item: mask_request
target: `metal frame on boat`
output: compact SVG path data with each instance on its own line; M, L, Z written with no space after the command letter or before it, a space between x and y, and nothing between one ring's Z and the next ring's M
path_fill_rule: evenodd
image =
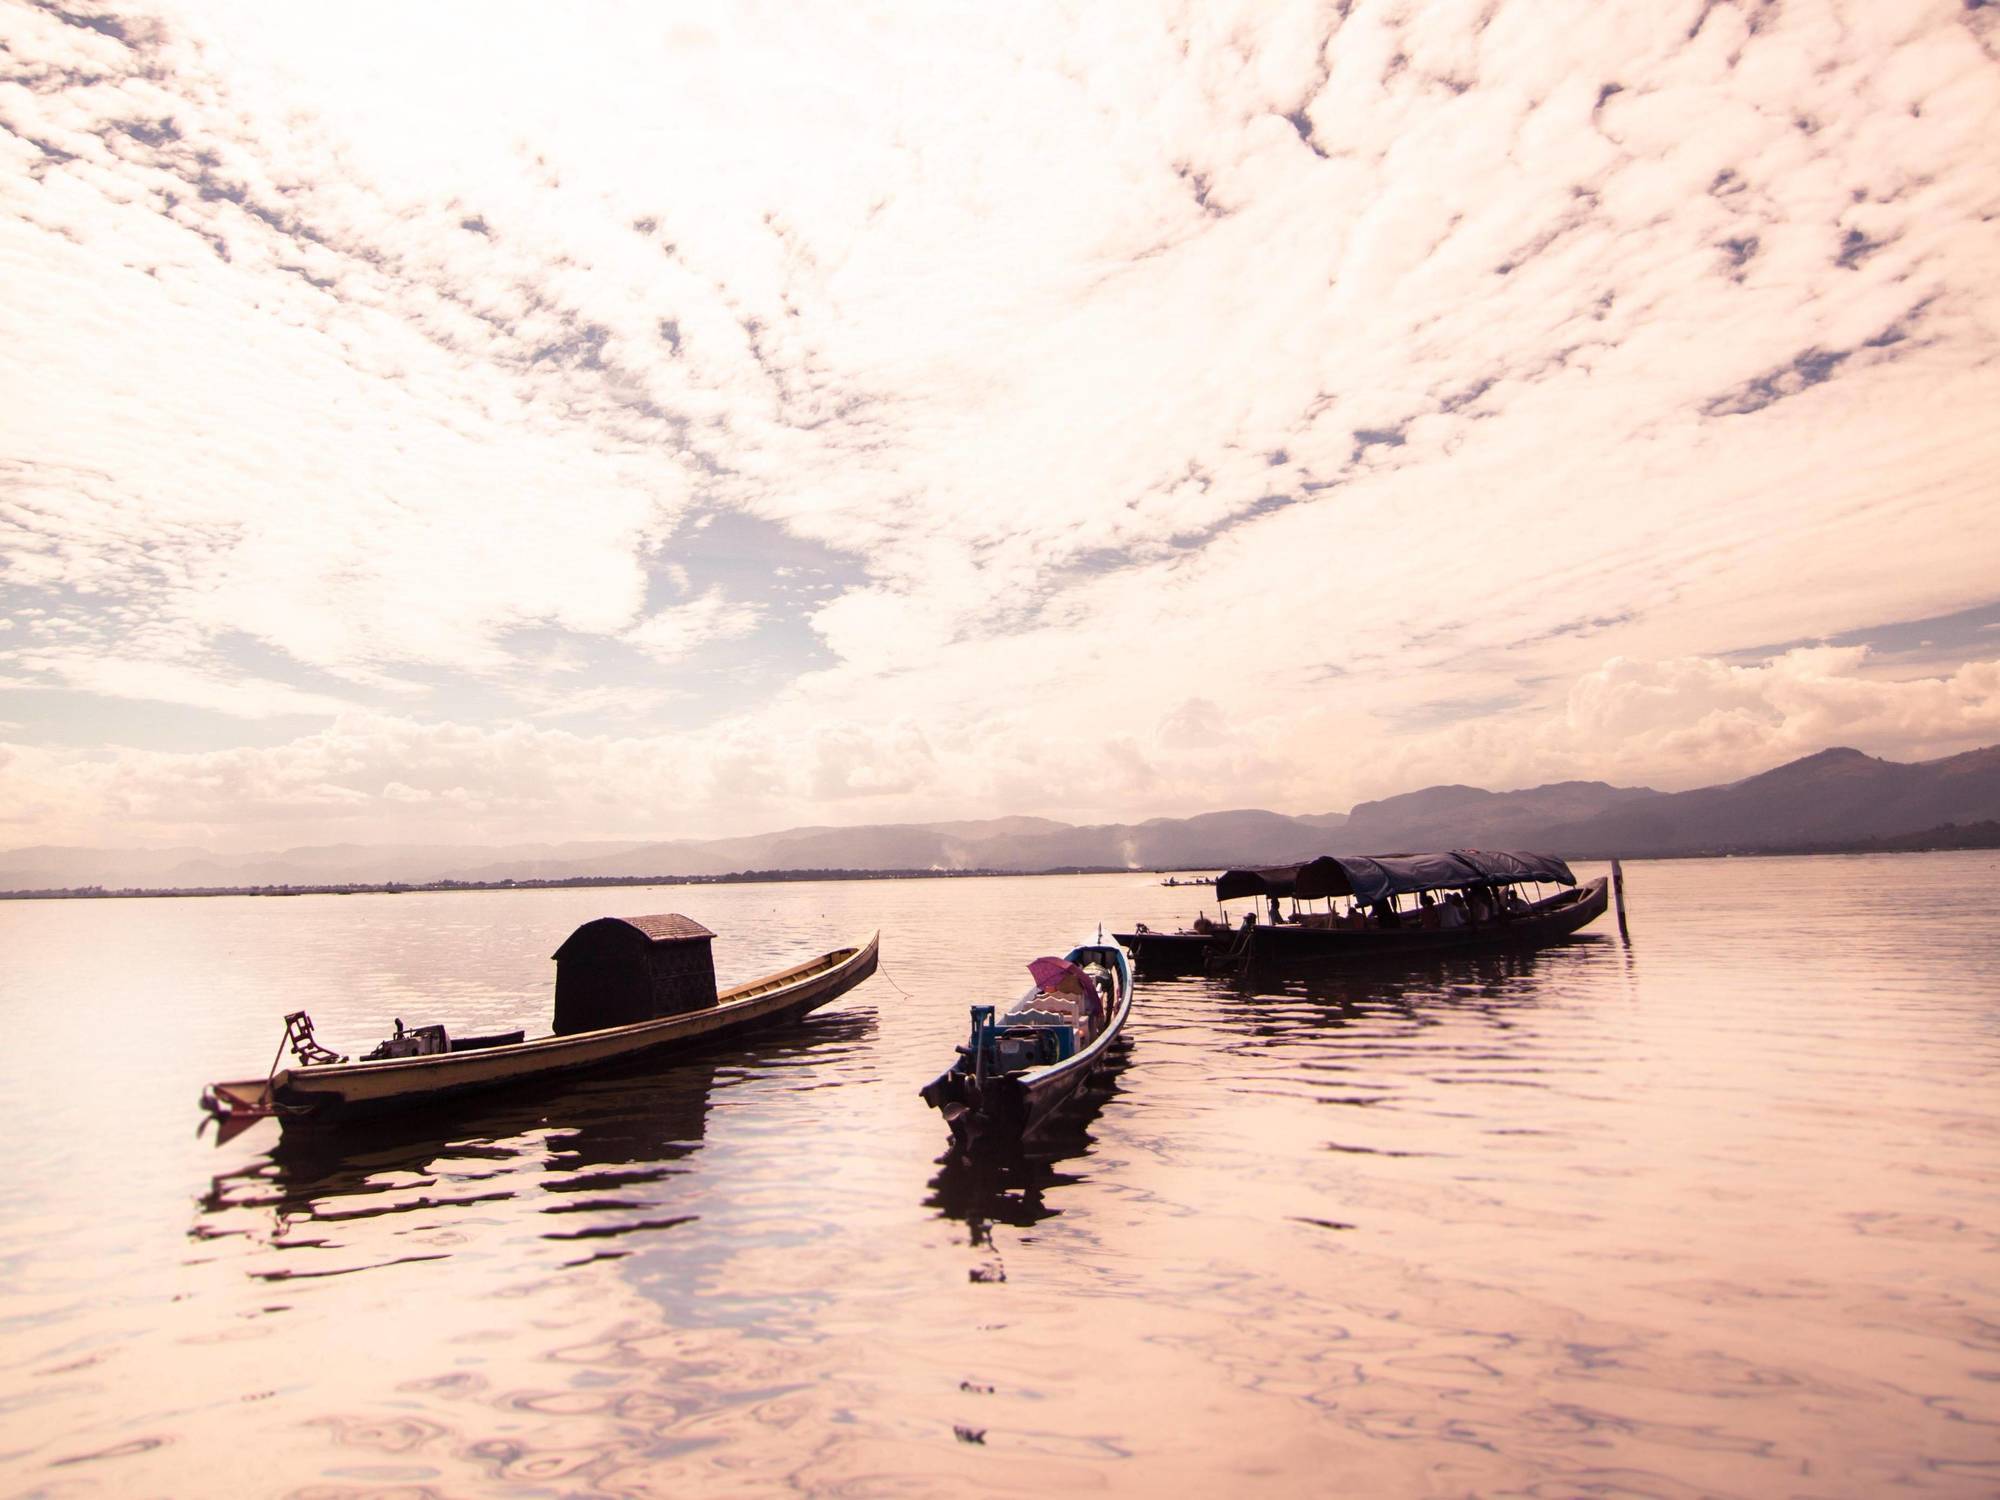
M941 1112L959 1146L1024 1142L1040 1133L1103 1063L1121 1035L1132 1005L1134 977L1130 955L1124 947L1099 931L1096 937L1069 950L1063 962L1083 968L1097 968L1109 975L1114 993L1106 998L1104 1027L1075 1053L1045 1065L1009 1070L996 1069L991 1039L1008 1031L1009 1015L995 1019L992 1006L973 1006L973 1035L952 1066L919 1091L924 1101ZM1039 982L1022 994L1009 1016L1032 1006L1044 993Z
M203 1091L202 1107L220 1121L224 1139L260 1118L276 1117L284 1128L322 1128L620 1062L675 1045L692 1044L798 1019L864 981L877 968L879 932L862 941L719 992L712 1006L630 1024L422 1056L307 1063L273 1071L267 1078L215 1083Z

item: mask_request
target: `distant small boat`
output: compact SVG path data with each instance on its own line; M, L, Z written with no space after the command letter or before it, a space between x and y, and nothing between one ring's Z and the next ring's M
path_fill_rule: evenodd
M213 1083L200 1100L225 1141L261 1118L276 1118L286 1130L325 1128L590 1069L798 1019L863 982L877 968L879 934L717 993L706 944L714 934L683 917L629 918L605 918L579 929L557 954L556 1034L525 1041L519 1031L496 1036L451 1038L442 1026L403 1027L365 1058L350 1061L319 1043L304 1012L287 1016L287 1036L298 1062L261 1078ZM592 1025L610 1016L623 1024Z
M971 1037L951 1067L919 1091L924 1101L941 1112L959 1146L1011 1144L1034 1138L1102 1065L1130 1015L1134 974L1127 950L1099 933L1097 939L1073 947L1063 958L1041 957L1028 966L1034 982L1005 1014L996 1017L994 1005L971 1006Z

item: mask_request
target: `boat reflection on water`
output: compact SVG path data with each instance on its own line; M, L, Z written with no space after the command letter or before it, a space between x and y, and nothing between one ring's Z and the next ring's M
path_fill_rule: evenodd
M191 1235L198 1240L243 1235L269 1249L336 1249L327 1233L340 1226L347 1250L368 1254L366 1220L391 1220L401 1249L418 1229L432 1242L500 1216L548 1241L599 1241L685 1222L668 1184L703 1147L712 1100L745 1078L809 1062L818 1053L864 1042L876 1029L873 1013L842 1013L810 1020L750 1047L722 1047L663 1069L636 1062L631 1069L550 1082L506 1097L473 1100L331 1134L276 1137L263 1155L213 1178ZM270 1213L269 1232L241 1221L246 1213ZM623 1252L600 1247L580 1259L614 1258ZM289 1270L252 1270L252 1275L328 1274Z
M1360 1013L1390 1009L1413 1013L1431 1005L1466 1005L1511 1008L1541 1004L1583 966L1597 966L1619 948L1615 940L1596 934L1580 934L1559 947L1412 958L1393 967L1321 973L1302 978L1259 981L1240 976L1210 976L1210 984L1235 992L1235 1013L1254 1017L1260 1001L1294 1005L1302 1001L1340 1012Z
M1097 1140L1091 1130L1104 1106L1121 1091L1121 1076L1130 1062L1134 1041L1121 1037L1098 1072L1080 1088L1056 1118L1027 1147L1018 1144L968 1153L955 1146L938 1159L939 1171L930 1179L924 1205L968 1226L968 1244L989 1246L994 1224L1027 1229L1062 1212L1048 1200L1053 1192L1088 1180L1085 1173L1063 1169L1064 1163L1077 1162L1090 1155Z

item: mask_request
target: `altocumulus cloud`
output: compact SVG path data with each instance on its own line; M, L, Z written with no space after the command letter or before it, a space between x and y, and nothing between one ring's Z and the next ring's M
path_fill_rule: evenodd
M1913 678L1864 653L1825 649L1736 662L1747 642L1824 638L1991 602L2000 542L1990 505L2000 186L1990 168L2000 95L1993 13L1956 4L1373 4L892 14L465 8L294 12L15 7L0 17L0 379L1 710L16 724L0 775L20 838L378 836L422 818L469 836L725 831L748 823L1031 810L1102 818L1226 802L1329 808L1433 774L1489 783L1570 773L1689 784L1835 739L1903 755L1959 748L1993 729L1993 666L1972 661ZM694 567L695 517L747 516L843 568L832 597L795 598L771 569ZM203 747L170 752L148 741L147 701L202 715ZM1068 735L1056 707L1081 695L1123 731ZM246 743L242 723L318 721Z

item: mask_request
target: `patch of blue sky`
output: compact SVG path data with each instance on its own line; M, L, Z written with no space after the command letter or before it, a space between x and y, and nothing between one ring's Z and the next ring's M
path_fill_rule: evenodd
M816 608L833 597L868 581L860 560L788 531L777 523L737 510L707 510L690 517L648 558L647 612L684 602L718 587L729 600L757 605L768 612L789 609L795 613Z
M326 724L325 716L289 715L250 719L192 705L119 697L65 688L0 688L0 723L8 726L0 736L21 745L88 748L121 747L158 751L197 753L230 748L276 746L291 742Z
M66 583L16 584L0 585L0 621L11 622L0 630L0 654L30 645L32 635L57 628L70 637L110 635L132 609L136 592L130 588L113 591L84 591Z
M1240 509L1205 527L1172 535L1168 541L1170 547L1178 551L1201 550L1230 531L1299 502L1301 497L1292 494L1266 493Z
M369 704L420 721L473 724L510 721L527 717L531 711L527 670L477 674L454 666L402 665L386 670L384 675L412 690L390 694L394 704ZM514 631L506 639L510 649L522 633Z
M868 575L859 559L790 532L774 522L736 510L712 510L690 518L647 559L646 613L683 605L717 590L729 604L753 607L759 616L752 630L705 641L680 660L664 664L617 642L622 651L594 650L610 679L669 685L687 696L669 710L677 727L693 727L752 708L794 678L833 665L834 658L810 623L814 613L843 593L866 583Z
M726 630L696 642L684 655L664 658L616 635L584 633L546 622L522 624L503 633L498 642L513 664L500 672L469 672L437 667L398 669L396 677L424 689L421 700L403 707L420 717L479 723L528 715L545 725L585 733L697 729L761 705L802 674L829 666L834 660L809 622L813 613L840 593L865 581L865 571L855 559L788 532L776 523L736 511L710 510L691 517L643 560L648 578L641 619L716 596L727 606L754 610L755 624L736 633Z
M1509 693L1430 700L1398 708L1376 710L1376 716L1403 729L1417 730L1437 728L1472 719L1477 719L1522 707L1533 700L1528 693Z
M74 747L111 745L184 752L283 744L325 721L327 716L308 713L258 714L253 698L245 698L244 712L70 685L60 661L117 658L122 643L153 621L154 614L136 588L84 590L65 584L13 585L0 590L0 674L15 680L0 689L0 733L16 744ZM329 674L308 667L246 634L232 633L186 663L196 670L215 670L218 683L234 674L349 700L365 696Z
M834 660L810 622L815 611L868 577L858 560L744 512L713 509L687 521L647 558L646 615L714 595L757 612L751 629L701 641L683 657L665 660L622 639L543 624L523 624L498 640L512 664L497 671L409 663L385 668L381 680L358 682L296 658L249 631L230 631L212 640L195 663L223 681L264 682L375 711L432 721L487 722L525 717L584 733L696 728L756 707L801 675L830 666ZM53 678L0 690L0 714L16 743L59 745L122 744L183 751L284 743L325 724L327 715L293 714L253 717L208 708L71 689ZM144 621L137 603L124 595L87 594L63 585L0 590L0 618L14 621L0 632L0 663L10 650L90 641L93 651L116 650L118 637Z
M1052 592L1059 593L1062 582L1077 575L1093 577L1147 565L1174 554L1197 553L1229 532L1299 502L1299 495L1270 493L1262 496L1207 525L1128 546L1099 546L1077 549L1056 571L1057 587Z
M259 637L244 631L230 631L218 636L209 644L213 655L223 663L247 676L354 702L360 705L390 708L398 701L392 694L357 684L332 672L304 662Z
M1868 647L1877 666L1954 666L1968 660L2000 658L2000 600L1947 614L1876 625L1824 638L1799 638L1787 642L1749 647L1726 653L1724 659L1735 661L1761 661L1797 648L1821 645Z
M502 677L475 677L438 671L403 674L429 688L421 716L477 723L531 714L538 722L583 733L697 729L758 705L802 673L832 660L804 622L769 618L747 633L700 642L684 656L664 660L616 637L584 634L542 624L508 631L501 643L520 666Z

